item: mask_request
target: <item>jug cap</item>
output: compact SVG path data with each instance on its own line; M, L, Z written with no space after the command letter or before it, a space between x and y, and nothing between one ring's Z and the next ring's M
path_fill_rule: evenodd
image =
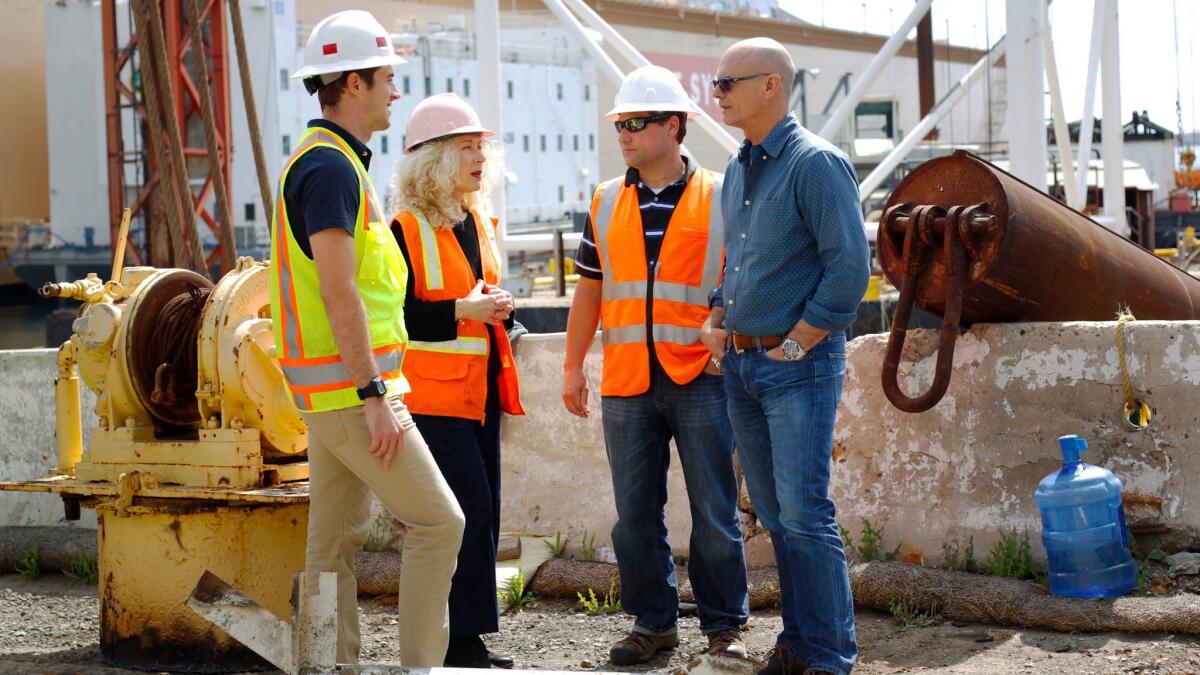
M1065 464L1072 464L1081 462L1081 454L1087 450L1087 443L1085 439L1075 435L1065 435L1058 438L1063 458Z

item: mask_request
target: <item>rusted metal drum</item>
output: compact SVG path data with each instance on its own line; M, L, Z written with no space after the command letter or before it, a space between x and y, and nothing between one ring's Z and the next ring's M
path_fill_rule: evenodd
M948 385L954 341L960 326L980 322L1111 320L1125 307L1139 319L1184 320L1200 318L1200 281L972 153L961 151L924 163L903 179L889 198L878 233L878 255L885 273L901 293L884 363L883 382L888 399L901 410L920 413L936 404ZM896 376L909 315L914 304L945 319L933 389L913 399L900 391Z

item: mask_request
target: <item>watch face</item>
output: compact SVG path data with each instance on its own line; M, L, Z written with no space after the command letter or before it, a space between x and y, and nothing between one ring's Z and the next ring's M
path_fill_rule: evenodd
M791 360L796 360L802 357L804 353L804 351L797 342L791 339L785 339L782 345L783 354L786 359Z

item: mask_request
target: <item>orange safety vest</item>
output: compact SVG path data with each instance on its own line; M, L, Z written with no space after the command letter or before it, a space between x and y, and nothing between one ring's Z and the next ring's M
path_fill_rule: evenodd
M601 320L604 355L601 388L601 396L631 396L646 392L650 385L648 334L653 338L656 357L667 375L678 384L687 384L701 373L710 355L700 339L700 328L710 312L709 295L719 284L724 257L723 224L719 195L724 177L690 163L687 184L669 221L654 274L652 315L647 326L648 267L643 242L644 235L636 185L625 186L623 177L600 184L593 197L590 215L595 243L603 271Z
M464 319L458 321L456 339L436 342L409 340L402 371L413 389L404 399L413 414L455 417L483 421L487 394L488 330L492 330L500 357L499 392L501 410L512 415L525 415L520 401L519 384L510 341L503 326L490 326L484 322ZM451 228L434 229L423 214L406 211L397 214L392 221L393 232L398 227L404 237L414 275L414 298L430 302L452 300L466 297L478 282ZM491 285L499 284L499 258L492 221L473 213L478 239L484 281Z

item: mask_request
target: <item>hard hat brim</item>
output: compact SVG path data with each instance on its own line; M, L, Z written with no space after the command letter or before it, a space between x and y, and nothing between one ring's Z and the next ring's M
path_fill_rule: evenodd
M409 152L420 145L433 141L454 136L479 133L484 138L488 138L496 136L494 132L480 125L468 125L433 137L421 139L412 142L405 148L405 152Z
M291 75L289 79L304 79L319 75L375 68L390 65L395 66L407 63L407 61L397 54L371 57L366 59L342 60L327 63L307 65L301 68Z
M691 119L699 116L699 111L693 107L674 104L659 104L632 103L618 105L604 115L606 121L616 121L620 115L629 113L644 112L650 113L665 112L670 112L685 113L688 119Z

